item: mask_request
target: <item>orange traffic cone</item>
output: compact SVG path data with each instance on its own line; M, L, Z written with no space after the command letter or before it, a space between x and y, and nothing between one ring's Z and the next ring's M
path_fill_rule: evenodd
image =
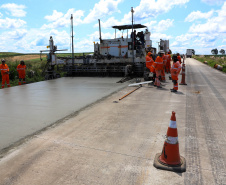
M181 173L186 171L186 162L184 157L180 156L179 151L178 137L176 121L175 113L173 110L169 126L167 131L166 140L165 140L163 148L162 153L160 153L156 154L154 162L154 166L159 169L168 170L170 171L181 172Z
M182 77L180 85L187 85L185 81L185 66L184 61L183 59L182 70L182 74L181 72L182 76Z

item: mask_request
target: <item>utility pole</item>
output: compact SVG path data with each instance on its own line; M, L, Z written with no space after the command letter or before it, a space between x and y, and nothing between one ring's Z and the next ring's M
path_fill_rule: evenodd
M134 37L133 24L133 15L134 11L132 6L131 8L132 18L132 34L133 32L132 37L132 52L133 64L134 62Z
M74 69L74 48L73 37L74 39L73 32L73 14L71 14L71 22L72 36L72 63Z

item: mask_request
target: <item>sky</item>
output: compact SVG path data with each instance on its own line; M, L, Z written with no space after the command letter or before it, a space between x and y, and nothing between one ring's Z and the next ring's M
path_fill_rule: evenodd
M134 24L142 24L146 26L151 33L152 46L158 48L158 43L160 39L169 40L170 48L173 53L186 53L186 49L194 49L196 54L211 54L211 50L215 48L226 50L226 0L130 0L63 0L0 0L0 52L37 53L41 50L45 50L47 45L49 45L49 39L51 35L58 49L68 49L67 52L71 52L71 14L73 14L74 53L87 52L93 52L93 42L99 42L99 28L98 19L100 19L102 39L113 39L115 36L115 30L110 27L118 25L132 24L131 7L134 9ZM117 37L127 36L127 31L122 32L117 31Z

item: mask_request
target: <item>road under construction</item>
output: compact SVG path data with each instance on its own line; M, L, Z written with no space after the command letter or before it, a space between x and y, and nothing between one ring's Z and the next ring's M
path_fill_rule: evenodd
M4 89L0 91L1 99L0 147L1 151L0 166L0 185L11 184L115 184L149 184L225 184L226 180L226 88L225 84L226 74L214 69L191 58L187 58L185 62L186 66L186 86L180 85L178 92L172 93L169 89L173 86L167 75L167 79L160 90L145 83L141 88L127 86L135 81L127 81L123 83L115 83L121 78L106 78L68 77ZM153 165L156 154L162 152L166 134L172 112L176 111L176 121L177 125L180 155L186 159L186 172L181 173L157 169ZM181 78L180 74L179 83Z

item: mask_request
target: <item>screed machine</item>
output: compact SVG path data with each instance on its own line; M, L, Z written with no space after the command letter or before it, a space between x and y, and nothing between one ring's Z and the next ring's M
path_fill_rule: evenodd
M152 47L152 42L150 38L151 33L150 33L145 25L137 24L128 25L112 26L115 30L121 30L122 34L127 29L127 37L122 36L118 38L116 36L116 31L115 32L115 38L111 39L102 39L101 35L101 31L100 20L99 20L99 31L100 39L99 43L94 43L94 54L85 55L78 57L74 57L73 52L71 57L58 57L54 52L59 51L55 45L52 37L50 37L49 44L49 50L45 50L39 51L42 53L48 51L49 53L47 56L47 64L44 71L45 75L45 79L51 79L59 77L59 74L56 74L55 69L55 65L57 68L67 72L67 76L112 76L133 77L142 77L145 72L145 60L146 52L151 51L154 55L157 54L156 48ZM161 49L168 53L169 49L169 40L160 40L160 45ZM134 32L134 31L140 29L146 30L137 33L135 37L131 36ZM132 34L130 34L129 30L132 30ZM72 42L73 40L73 34L72 36Z

